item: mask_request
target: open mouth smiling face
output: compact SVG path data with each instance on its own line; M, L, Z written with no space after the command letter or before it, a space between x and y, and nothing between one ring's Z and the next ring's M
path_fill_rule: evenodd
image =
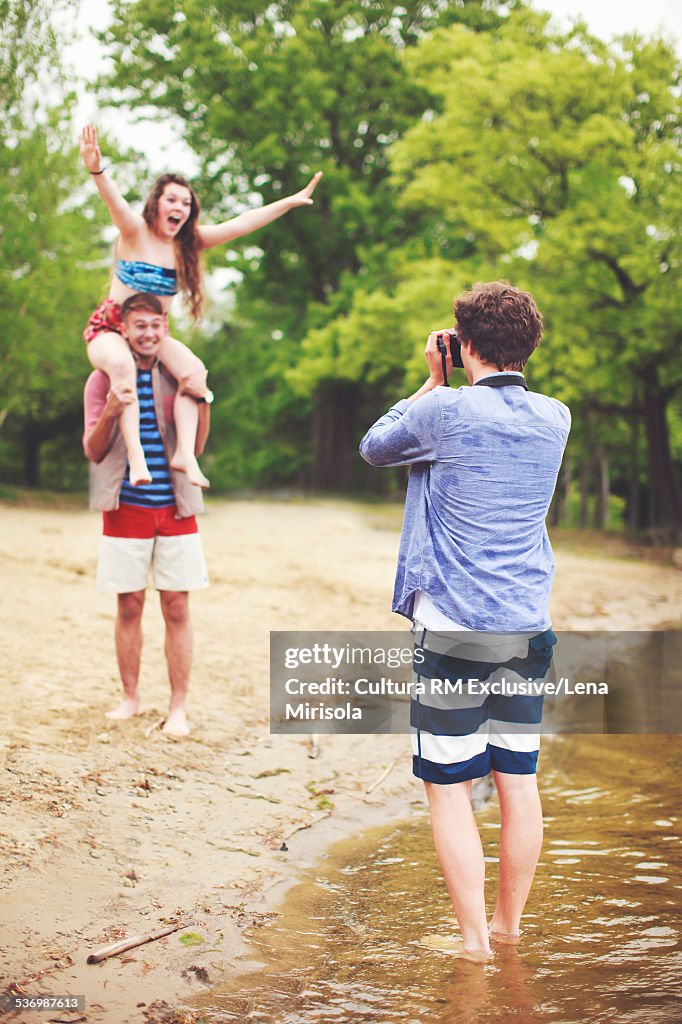
M179 232L191 214L191 196L189 190L182 186L171 184L166 187L158 202L158 222L168 234L175 235Z

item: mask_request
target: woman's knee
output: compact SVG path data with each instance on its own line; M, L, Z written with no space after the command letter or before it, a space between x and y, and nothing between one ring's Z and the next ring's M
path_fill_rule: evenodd
M135 362L131 351L124 339L119 335L112 332L99 335L91 341L88 347L88 355L92 364L96 369L100 369L108 375L112 384L125 384L134 386L136 381L136 373Z
M192 353L190 368L190 375L202 384L206 383L208 370L202 360Z
M117 386L124 385L132 387L134 392L136 388L136 367L131 355L130 360L122 356L116 356L112 362L107 373L110 379L111 384Z

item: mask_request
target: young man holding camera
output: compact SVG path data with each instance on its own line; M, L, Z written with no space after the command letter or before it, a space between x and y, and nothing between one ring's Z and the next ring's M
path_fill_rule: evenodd
M570 428L570 411L559 401L528 391L522 371L541 338L542 320L532 296L501 281L477 285L454 301L457 332L431 332L424 350L430 376L414 395L397 403L371 427L359 446L363 458L376 467L411 465L392 610L413 619L417 644L442 671L454 649L446 634L467 631L467 648L497 646L498 655L469 663L469 679L483 669L499 678L509 664L521 675L543 676L548 669L553 641L547 609L554 567L545 521ZM438 937L430 945L477 960L490 956L490 938L515 941L542 843L542 814L536 780L541 700L518 705L513 715L503 697L497 704L483 697L463 709L444 711L451 726L421 731L419 714L443 722L443 712L418 705L412 771L424 781L430 806L434 843L461 930L462 944ZM470 799L472 781L491 772L499 795L501 820L499 893L492 921L487 923L484 896L485 861ZM470 387L445 388L443 372L452 370L453 356L465 371ZM470 637L470 631L498 637Z

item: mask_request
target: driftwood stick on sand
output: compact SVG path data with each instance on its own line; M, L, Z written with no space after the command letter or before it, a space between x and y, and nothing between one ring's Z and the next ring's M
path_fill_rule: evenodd
M164 724L165 720L164 718L160 718L152 723L150 726L146 728L144 734L145 738L149 738L152 732L159 728Z
M283 839L286 840L298 832L310 828L315 824L331 816L331 811L325 811L308 822L298 823L283 834Z
M365 789L365 795L369 795L376 788L386 779L395 766L399 759L395 758L391 763L373 783Z
M188 923L178 923L158 930L130 937L104 947L87 957L87 964L98 963L110 957L115 956L128 950L159 939L184 928L188 927Z

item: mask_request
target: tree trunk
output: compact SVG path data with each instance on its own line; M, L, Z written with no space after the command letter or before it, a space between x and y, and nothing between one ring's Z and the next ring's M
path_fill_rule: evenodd
M639 416L634 415L631 424L631 453L628 502L628 528L630 532L636 532L639 527L640 503L639 464L639 443L640 425Z
M597 472L597 484L593 523L595 528L604 530L608 527L609 517L610 488L608 459L600 445L596 451L595 461Z
M652 527L657 521L657 516L655 496L651 483L649 483L648 490L648 503L647 501L648 512L645 526L647 529Z
M332 382L321 389L313 415L313 449L314 457L312 485L315 490L330 490L348 494L353 488L354 465L357 457L356 418L359 400L358 386L351 382L346 383Z
M591 463L589 458L584 457L580 469L580 500L578 518L578 525L580 529L586 529L588 525L588 510L589 494L591 474Z
M671 454L667 416L667 400L659 382L656 366L645 368L642 374L644 385L644 418L647 438L649 477L656 519L652 525L661 527L673 534L682 531L682 494L678 477L678 472Z
M559 490L557 506L557 526L566 523L567 513L570 507L570 496L572 480L573 466L573 456L569 453L565 455L559 479Z
M24 434L24 477L25 485L30 488L40 488L40 451L42 439L39 433L28 427Z
M80 406L72 406L54 418L44 421L29 418L25 420L21 429L24 457L24 478L26 486L32 488L38 488L41 484L41 447L44 442L53 440L64 434L71 434L77 430L82 430L82 412Z

